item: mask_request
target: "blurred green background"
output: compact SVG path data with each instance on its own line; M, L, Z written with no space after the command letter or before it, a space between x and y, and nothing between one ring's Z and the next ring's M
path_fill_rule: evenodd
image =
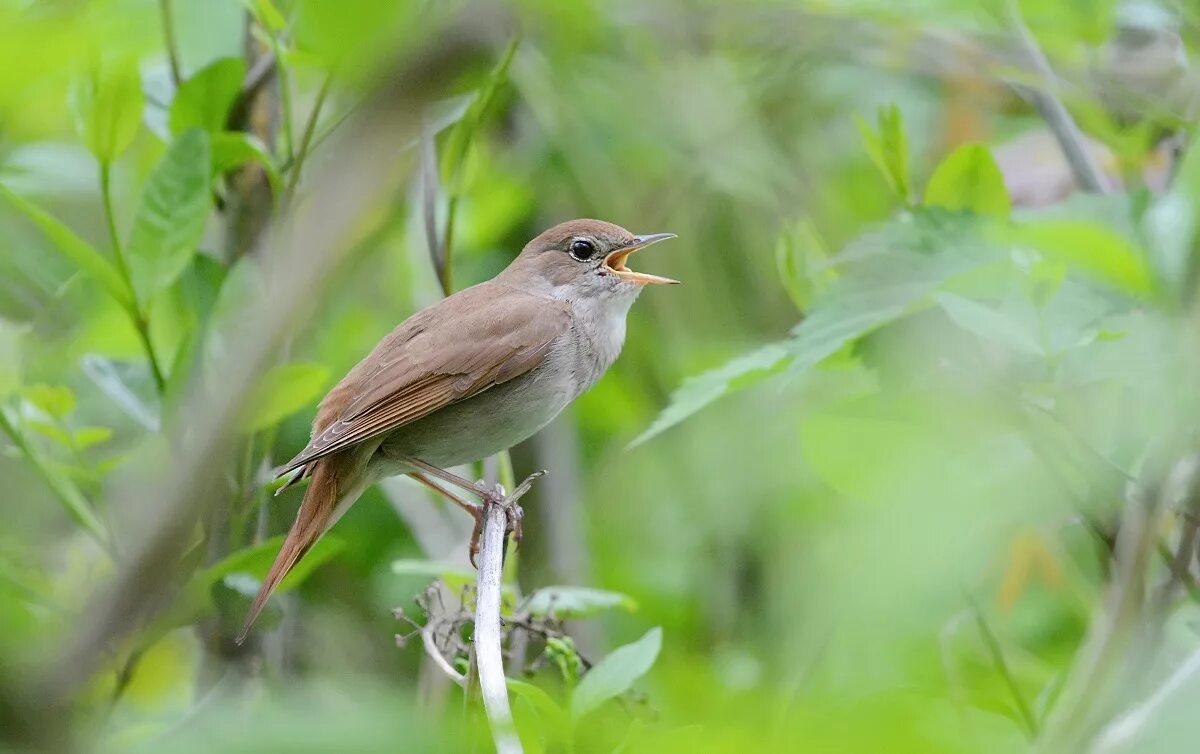
M444 294L495 275L542 228L580 216L680 237L640 257L639 268L683 280L682 287L648 290L632 309L624 355L592 391L510 457L517 477L548 468L525 504L524 543L508 560L509 676L518 729L526 752L1194 751L1200 679L1196 357L1200 155L1189 150L1200 82L1189 63L1200 21L1193 4L1136 0L516 1L506 3L286 0L0 0L0 751L490 751L479 704L431 664L417 627L442 626L436 644L461 669L470 632L465 516L402 479L371 489L299 568L245 647L231 640L301 498L295 489L273 498L269 470L304 447L318 399L395 324ZM261 316L297 297L299 306L244 385L225 378ZM244 395L242 419L216 428L222 453L192 452L212 394ZM330 261L303 292L275 282L316 248ZM161 514L189 496L171 485L187 469L207 481L172 529ZM172 544L149 574L135 554L155 540ZM495 477L501 458L464 473Z

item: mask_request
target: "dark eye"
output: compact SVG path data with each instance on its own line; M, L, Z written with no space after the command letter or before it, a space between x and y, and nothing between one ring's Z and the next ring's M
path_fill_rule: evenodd
M590 241L582 239L578 239L571 244L570 253L572 257L580 261L584 261L592 257L595 251L595 247Z

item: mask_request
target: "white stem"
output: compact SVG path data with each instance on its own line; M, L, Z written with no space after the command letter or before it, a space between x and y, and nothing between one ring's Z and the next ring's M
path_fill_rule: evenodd
M466 679L464 675L456 670L446 659L437 645L431 628L429 623L420 630L425 652L435 664L451 681L460 686L466 686Z
M480 688L498 754L521 754L522 747L516 734L508 698L501 646L500 616L504 539L507 524L506 505L514 504L511 497L502 505L487 505L478 560L474 641Z

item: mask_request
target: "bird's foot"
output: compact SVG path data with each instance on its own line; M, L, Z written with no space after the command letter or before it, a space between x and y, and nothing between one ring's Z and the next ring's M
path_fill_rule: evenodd
M489 488L483 480L476 483L476 490L484 503L471 512L475 520L469 547L469 558L472 566L478 568L476 561L480 548L479 542L482 535L487 509L492 506L502 506L506 516L505 539L511 535L514 545L519 548L523 535L522 521L524 513L518 502L531 488L534 481L545 474L545 471L539 471L530 475L515 488L512 493L507 493L501 485L497 484Z

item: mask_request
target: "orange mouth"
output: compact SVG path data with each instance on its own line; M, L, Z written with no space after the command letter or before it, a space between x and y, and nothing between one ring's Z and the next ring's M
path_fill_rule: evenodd
M641 284L679 284L677 280L634 271L627 267L625 263L627 258L635 252L660 241L675 238L676 234L666 233L636 236L634 242L609 254L604 261L605 266L615 274L624 280Z

